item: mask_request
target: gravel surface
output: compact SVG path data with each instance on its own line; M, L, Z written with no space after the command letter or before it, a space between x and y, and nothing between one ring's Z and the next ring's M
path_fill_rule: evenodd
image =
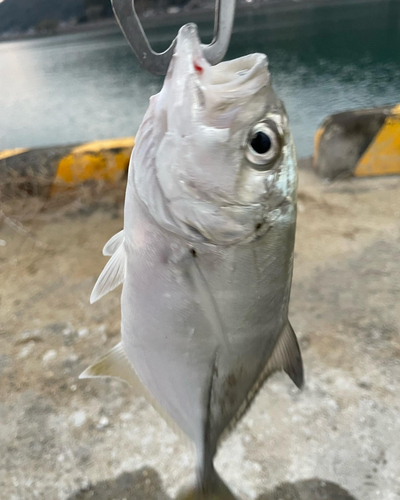
M400 181L398 177L346 181L325 185L306 169L301 170L298 227L290 318L301 342L306 374L306 387L300 393L283 373L270 379L241 423L219 450L215 467L240 500L391 500L400 499L400 265ZM121 193L110 193L95 204L81 206L75 202L61 211L52 207L20 225L18 215L0 223L0 498L7 500L171 500L193 481L194 452L191 446L173 433L149 405L118 380L78 380L79 373L119 341L119 288L90 307L89 294L106 260L100 252L106 240L122 228Z

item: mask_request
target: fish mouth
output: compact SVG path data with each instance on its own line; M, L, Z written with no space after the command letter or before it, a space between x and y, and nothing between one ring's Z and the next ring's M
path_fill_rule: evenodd
M263 86L267 85L269 81L268 61L265 54L255 53L229 61L222 62L215 66L211 67L210 75L207 84L213 87L223 90L233 90L249 84L255 79L260 79Z
M236 120L242 108L257 94L268 86L270 81L266 54L256 53L248 55L229 61L225 61L213 66L208 62L203 51L205 46L201 44L196 25L192 23L184 25L178 32L176 47L166 78L169 85L170 99L174 99L187 123L192 123L194 112L197 116L196 121L203 121L205 125L221 129L228 129Z
M220 129L230 129L233 134L232 125L237 122L243 110L247 105L260 91L264 91L269 84L268 58L263 54L252 54L230 61L223 62L206 70L203 77L199 77L199 89L203 97L202 118L206 125Z
M199 37L197 25L193 23L188 23L181 27L178 33L177 38L177 44L174 55L189 55L196 56L202 53L202 47L200 37Z
M204 87L204 90L210 90L229 94L230 99L237 99L238 94L250 96L269 83L270 78L268 67L268 60L266 54L256 53L251 54L228 61L224 61L212 66L206 59L203 53L204 44L203 46L199 37L197 26L193 23L188 23L179 30L177 38L177 44L174 55L174 59L179 59L186 67L186 72L196 76L200 85Z

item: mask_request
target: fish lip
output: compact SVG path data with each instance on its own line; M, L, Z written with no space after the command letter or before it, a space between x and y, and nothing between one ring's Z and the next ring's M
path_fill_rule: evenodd
M201 59L205 61L203 53L203 47L199 36L198 29L197 25L193 23L188 23L181 27L178 32L177 38L177 42L173 56L173 59L180 58L188 59L191 63L195 59ZM193 67L191 72L195 72Z
M206 126L222 129L228 129L231 133L231 127L235 123L243 105L257 93L268 87L270 79L268 68L268 61L265 54L257 53L232 60L223 62L211 67L207 67L203 75L196 75L197 91L203 104L200 108L202 112L201 118Z
M261 88L268 85L270 81L270 77L268 67L268 59L266 55L261 53L254 53L232 60L222 62L215 66L211 67L210 76L208 80L204 85L211 90L221 94L230 100L236 99L238 94L240 95L245 94L252 95Z
M192 42L197 42L200 47L201 44L198 32L198 28L196 24L192 22L191 22L184 25L179 29L178 34L178 39L182 38L183 39L188 39Z

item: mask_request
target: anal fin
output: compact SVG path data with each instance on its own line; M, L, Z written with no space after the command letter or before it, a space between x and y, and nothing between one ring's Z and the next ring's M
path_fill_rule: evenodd
M108 354L86 369L79 377L81 379L103 377L114 377L126 382L140 392L143 386L139 378L134 371L126 355L121 342L110 350Z
M111 349L107 355L86 369L79 377L80 379L95 378L105 378L112 377L117 378L129 384L137 395L142 396L151 404L164 419L167 423L178 435L187 437L178 425L162 407L151 395L139 378L126 355L122 342L121 342Z

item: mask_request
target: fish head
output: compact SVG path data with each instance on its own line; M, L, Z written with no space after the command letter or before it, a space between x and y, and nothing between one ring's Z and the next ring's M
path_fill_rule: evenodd
M284 105L276 96L271 86L267 56L256 53L212 66L206 61L195 24L187 24L179 31L176 47L161 93L152 97L148 113L138 134L134 154L135 181L137 192L159 224L183 236L188 240L223 245L247 242L260 235L285 208L294 206L297 180L295 151Z

